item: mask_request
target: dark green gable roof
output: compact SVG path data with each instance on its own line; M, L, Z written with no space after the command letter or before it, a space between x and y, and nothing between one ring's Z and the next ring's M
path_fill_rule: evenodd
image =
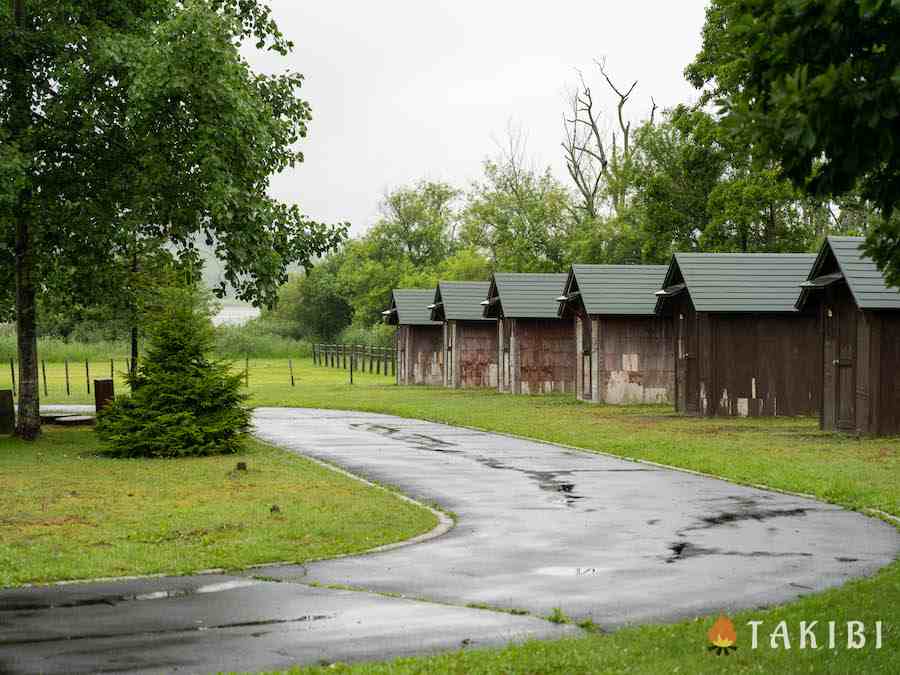
M663 288L676 291L683 282L697 312L796 312L795 304L799 286L806 278L816 258L815 254L737 253L675 253L669 267ZM658 310L665 298L659 298Z
M486 300L490 284L489 282L454 282L440 281L434 293L434 306L431 312L431 318L438 321L451 320L485 321L494 320L483 317L482 301Z
M568 276L563 273L494 273L487 299L490 304L484 307L484 317L496 317L500 315L511 318L558 318L558 299L564 288Z
M433 303L434 293L433 289L393 289L391 307L383 313L386 323L397 325L440 325L440 322L432 321L430 317L431 313L429 306Z
M559 310L561 314L580 305L588 315L616 315L629 316L654 315L656 300L654 293L662 286L668 267L664 265L572 265L564 291L567 300L560 304Z
M862 237L829 236L824 243L808 276L808 283L804 287L797 301L797 306L802 309L810 292L829 283L844 278L858 307L863 310L900 309L900 289L888 287L882 274L873 261L859 249L864 240Z

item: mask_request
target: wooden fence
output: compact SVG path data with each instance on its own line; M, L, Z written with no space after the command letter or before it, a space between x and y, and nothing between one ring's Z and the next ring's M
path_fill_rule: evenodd
M58 362L40 361L38 369L38 384L40 393L46 398L81 397L92 394L94 379L114 379L118 391L128 391L126 375L130 368L130 360L124 358L106 359L93 358L88 361L80 360L65 360ZM317 366L350 369L348 374L352 383L353 373L370 373L388 377L396 374L395 354L393 349L360 345L318 344L313 346L312 362ZM271 358L257 359L246 357L233 360L232 367L240 373L245 387L288 383L293 387L302 381L302 371L294 371L300 360L309 363L309 357L294 358ZM12 389L14 393L18 393L19 383L18 363L11 359L0 362L0 390Z
M389 347L377 347L361 345L333 344L313 344L313 363L322 367L339 368L352 371L396 376L396 351Z
M121 359L64 360L58 363L49 363L44 360L39 360L38 373L38 388L46 396L51 388L48 384L48 370L62 368L61 373L54 373L50 378L54 383L64 387L67 396L84 389L89 395L92 391L92 375L98 379L103 379L107 377L114 380L118 376L124 379L124 374L131 369L130 359ZM1 389L11 384L11 388L14 393L18 391L18 363L13 359L9 359L8 366L4 366L6 378L0 377Z

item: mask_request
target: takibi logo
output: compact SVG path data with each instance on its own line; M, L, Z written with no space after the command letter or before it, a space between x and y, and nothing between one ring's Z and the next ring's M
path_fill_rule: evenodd
M732 620L721 614L709 630L707 634L710 644L708 650L714 652L718 655L727 655L737 650L736 642L737 637Z
M843 625L836 621L799 621L796 632L792 631L787 620L779 621L769 633L766 641L764 630L764 622L760 620L750 620L745 625L750 628L749 649L753 651L767 647L773 650L839 649L858 650L867 648L879 650L883 647L885 634L883 621L874 621L874 627L857 620L846 621ZM718 617L707 633L709 643L708 650L718 655L727 655L737 650L737 634L733 622L723 614Z

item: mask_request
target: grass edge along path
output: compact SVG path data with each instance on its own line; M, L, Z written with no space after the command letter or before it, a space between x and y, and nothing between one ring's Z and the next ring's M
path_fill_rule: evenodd
M195 573L215 568L233 570L284 561L299 562L360 553L386 545L403 542L434 530L441 520L432 509L383 486L368 483L328 465L250 438L245 451L237 454L167 460L111 459L95 455L96 441L91 430L46 427L43 439L32 445L8 437L0 439L0 587L113 577ZM236 470L238 461L247 464L247 471Z

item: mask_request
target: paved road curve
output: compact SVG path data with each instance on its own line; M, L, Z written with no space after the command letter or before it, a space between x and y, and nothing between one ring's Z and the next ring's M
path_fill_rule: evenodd
M473 603L546 615L557 606L570 615L613 628L632 621L664 620L786 601L876 570L900 553L900 536L885 523L818 502L737 486L725 482L504 436L381 415L334 411L263 409L255 414L259 437L393 486L418 499L437 503L458 515L458 526L438 539L389 551L299 566L270 567L242 575L204 576L0 591L0 673L79 670L151 671L279 668L296 663L381 658L532 637L552 637L575 631L533 618L464 607ZM325 589L309 583L348 585L371 592ZM408 600L384 596L380 592L402 593Z

